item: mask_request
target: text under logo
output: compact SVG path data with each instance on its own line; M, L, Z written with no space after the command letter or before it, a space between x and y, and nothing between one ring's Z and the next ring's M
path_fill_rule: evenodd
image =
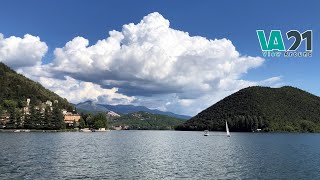
M285 43L282 34L280 30L271 30L271 31L268 38L268 40L264 30L256 30L257 34L260 44L261 49L264 57L281 57L283 53L284 58L285 57L312 57L312 30L308 30L301 33L299 31L295 30L291 30L286 33L286 36L287 40L292 39L293 37L294 41L290 46L290 48L286 49ZM300 46L304 40L305 44L305 48L304 51L298 51L299 49L301 50Z

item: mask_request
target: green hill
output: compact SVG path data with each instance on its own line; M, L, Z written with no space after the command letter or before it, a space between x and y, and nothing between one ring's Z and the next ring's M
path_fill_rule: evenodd
M20 108L24 106L27 98L31 98L31 104L37 105L48 100L52 101L58 100L60 108L72 109L72 107L67 100L62 98L56 94L45 88L40 84L29 79L22 75L17 73L4 64L0 62L0 108L3 104L4 100L10 100L15 101Z
M123 114L122 113L121 117L111 119L109 122L110 127L111 126L123 126L121 127L127 126L126 130L127 129L131 129L148 130L167 130L174 129L174 127L185 122L184 120L172 117L165 115L154 114L146 112L135 112L137 113Z
M300 89L286 86L280 88L258 87L251 87L243 89L227 97L203 111L175 129L180 130L206 130L204 129L223 131L225 130L225 121L227 121L229 126L230 131L252 131L258 129L262 129L262 131L277 131L300 132L320 132L320 97L314 95Z

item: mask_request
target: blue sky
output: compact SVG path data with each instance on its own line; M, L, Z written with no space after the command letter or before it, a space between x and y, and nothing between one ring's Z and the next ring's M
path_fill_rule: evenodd
M313 58L265 58L264 62L259 67L249 68L247 73L240 73L241 79L249 81L261 81L273 77L281 77L280 84L295 86L316 94L320 96L320 88L318 84L319 68L319 33L320 25L319 20L320 14L318 9L320 5L319 1L270 1L266 2L250 1L161 1L92 1L60 0L52 1L44 0L40 1L34 0L24 1L6 0L1 2L0 21L0 31L6 38L10 36L22 37L27 34L40 37L42 42L45 42L48 47L48 51L42 59L43 64L51 63L55 57L54 52L55 48L63 48L67 42L78 36L84 37L90 41L90 45L94 45L97 41L109 37L108 32L112 30L121 31L123 25L131 23L138 24L144 16L157 11L166 19L170 21L170 28L186 32L191 36L199 36L214 40L225 38L230 40L240 54L245 56L262 57L260 46L256 33L256 29L262 29L267 32L273 29L280 29L283 34L289 30L296 29L300 31L313 30ZM286 45L293 42L285 40ZM177 109L176 112L185 113ZM165 97L171 96L165 93ZM144 101L143 105L148 104ZM194 114L186 112L185 114Z

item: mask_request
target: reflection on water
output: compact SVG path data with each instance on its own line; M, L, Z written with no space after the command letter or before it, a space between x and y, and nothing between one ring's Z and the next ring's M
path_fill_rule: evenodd
M0 133L0 179L120 179L173 179L177 178L196 179L233 179L237 178L244 179L316 179L320 177L320 134L300 134L278 133L271 134L255 133L233 133L230 139L223 134L210 132L211 136L204 137L202 132L156 131L112 131L104 133Z

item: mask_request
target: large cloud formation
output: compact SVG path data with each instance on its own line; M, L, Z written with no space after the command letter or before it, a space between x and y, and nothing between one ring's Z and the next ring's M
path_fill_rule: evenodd
M8 38L4 38L4 35L0 33L0 62L3 62L12 67L15 68L30 66L35 66L33 65L41 64L41 61L44 56L47 52L48 51L48 47L45 42L41 42L39 37L37 37L27 34L22 38L18 37L12 36Z
M131 23L123 26L122 31L111 31L106 39L101 40L89 47L89 41L82 37L76 37L62 48L57 48L54 53L55 58L51 65L56 72L61 72L80 80L94 82L106 87L118 87L120 92L125 94L143 96L157 94L177 93L185 98L195 98L204 93L221 88L227 83L236 80L249 69L257 67L262 64L264 60L259 57L241 56L236 50L231 41L226 39L212 40L197 36L191 36L186 32L181 31L170 28L170 22L158 13L151 13L143 18L140 23L136 24Z
M244 80L240 77L250 69L258 67L264 62L264 58L241 55L229 39L209 39L198 36L192 36L185 32L171 28L169 21L160 14L156 12L146 16L137 24L130 23L123 26L121 31L111 30L108 37L99 41L93 45L89 45L89 40L82 37L76 37L63 47L54 49L54 58L49 64L40 65L41 59L47 50L47 46L37 37L26 35L24 39L12 37L5 39L0 35L0 60L18 68L20 72L40 82L49 88L72 101L77 102L87 99L94 99L108 103L133 103L163 110L172 110L179 113L188 114L194 114L209 105L219 100L229 94L241 88L253 85L273 85L279 82L280 78L276 77L256 82ZM18 39L16 43L26 40L33 41L37 50L32 49L26 42L26 47L18 46L22 50L17 53L28 55L28 63L23 61L27 58L20 59L9 55L6 50L12 40L8 39ZM32 65L32 72L30 67L22 67Z
M102 88L98 85L90 82L86 82L80 81L67 76L65 80L53 79L54 78L39 77L39 83L47 85L45 86L63 97L66 97L69 101L74 102L82 102L88 100L97 100L101 102L113 105L114 104L128 104L132 102L135 98L124 95L117 93L118 89L117 88L105 89Z

